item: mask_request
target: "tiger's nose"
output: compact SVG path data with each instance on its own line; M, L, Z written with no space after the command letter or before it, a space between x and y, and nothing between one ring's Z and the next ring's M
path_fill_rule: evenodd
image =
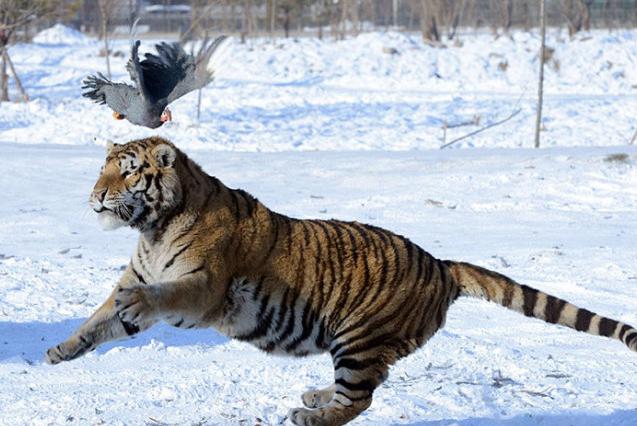
M93 194L96 199L101 203L103 203L104 200L108 189L104 189L102 190L97 190L93 191Z

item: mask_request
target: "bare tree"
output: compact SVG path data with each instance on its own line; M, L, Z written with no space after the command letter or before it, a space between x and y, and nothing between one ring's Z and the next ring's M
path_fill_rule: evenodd
M208 29L207 21L212 14L213 7L220 2L217 0L191 0L191 18L189 27L180 35L180 42L184 43L189 40L195 39L205 34ZM225 21L225 9L222 16L222 26L224 31L226 30Z
M445 24L447 29L447 35L450 40L455 37L462 13L465 8L465 0L450 0L444 3L445 7L444 13L446 18Z
M594 0L561 0L561 5L562 13L567 22L569 34L571 36L582 30L586 31L590 29L590 10Z
M277 11L276 13L277 5L277 0L266 0L266 27L270 34L270 37L274 38L274 34L276 30L276 23Z
M500 13L500 18L501 26L504 32L508 33L512 25L513 0L501 0L499 5Z
M438 42L441 40L439 28L440 23L438 19L440 12L441 5L439 0L420 0L420 25L423 38L427 41L434 42Z
M17 88L21 93L24 100L28 100L28 96L22 86L16 70L9 56L8 47L9 44L15 36L18 30L23 29L29 24L42 19L64 14L74 6L75 4L61 0L0 0L0 102L9 100L8 85L8 70L10 70L15 79Z
M292 14L296 4L294 0L283 0L279 3L279 7L282 12L282 25L284 30L284 34L287 39L290 33L291 25Z
M538 88L538 96L536 118L535 141L535 148L539 148L540 144L540 138L541 122L543 102L543 88L544 74L545 52L545 43L546 21L546 0L540 0L541 34L541 47L539 57L539 62L540 66Z
M98 7L100 14L100 37L103 41L104 45L104 54L106 62L107 76L110 80L111 76L110 57L109 34L109 27L111 18L114 12L115 0L98 0Z
M423 38L427 41L436 43L441 41L442 30L446 29L447 38L452 39L455 37L460 20L462 12L465 8L466 0L420 0L420 22Z
M241 42L245 43L247 36L253 32L254 32L254 27L253 4L253 0L243 0L242 8L243 8L242 26L241 31Z

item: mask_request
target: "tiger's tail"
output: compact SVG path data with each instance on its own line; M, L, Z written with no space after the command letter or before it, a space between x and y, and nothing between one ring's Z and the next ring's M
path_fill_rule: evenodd
M613 338L621 341L633 351L637 351L637 330L633 327L622 322L607 318L585 309L576 306L564 300L516 282L501 274L467 263L451 261L444 261L460 290L460 295L481 298L494 302L530 317L541 319L549 323L558 324L595 335Z

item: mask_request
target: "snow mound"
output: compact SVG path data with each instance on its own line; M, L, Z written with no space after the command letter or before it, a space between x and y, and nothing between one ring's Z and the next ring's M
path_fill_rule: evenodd
M90 39L80 32L74 29L58 23L53 26L38 33L33 39L34 42L40 44L74 45L85 45L89 43Z

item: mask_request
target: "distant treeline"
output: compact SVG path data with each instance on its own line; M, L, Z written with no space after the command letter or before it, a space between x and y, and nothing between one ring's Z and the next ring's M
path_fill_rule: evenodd
M105 23L107 31L125 33L132 23L139 18L140 29L154 32L179 33L188 38L206 32L238 33L245 37L268 34L275 36L299 34L339 38L366 31L391 28L410 31L421 31L425 39L433 42L455 37L460 29L489 29L498 34L517 28L528 29L539 26L539 0L191 0L38 0L49 5L57 3L57 13L31 20L20 34L26 37L35 30L54 21L62 21L86 32L103 33ZM567 28L570 34L593 28L626 28L637 27L637 0L547 0L547 21L549 26ZM22 3L35 3L27 0L0 0L0 10Z

